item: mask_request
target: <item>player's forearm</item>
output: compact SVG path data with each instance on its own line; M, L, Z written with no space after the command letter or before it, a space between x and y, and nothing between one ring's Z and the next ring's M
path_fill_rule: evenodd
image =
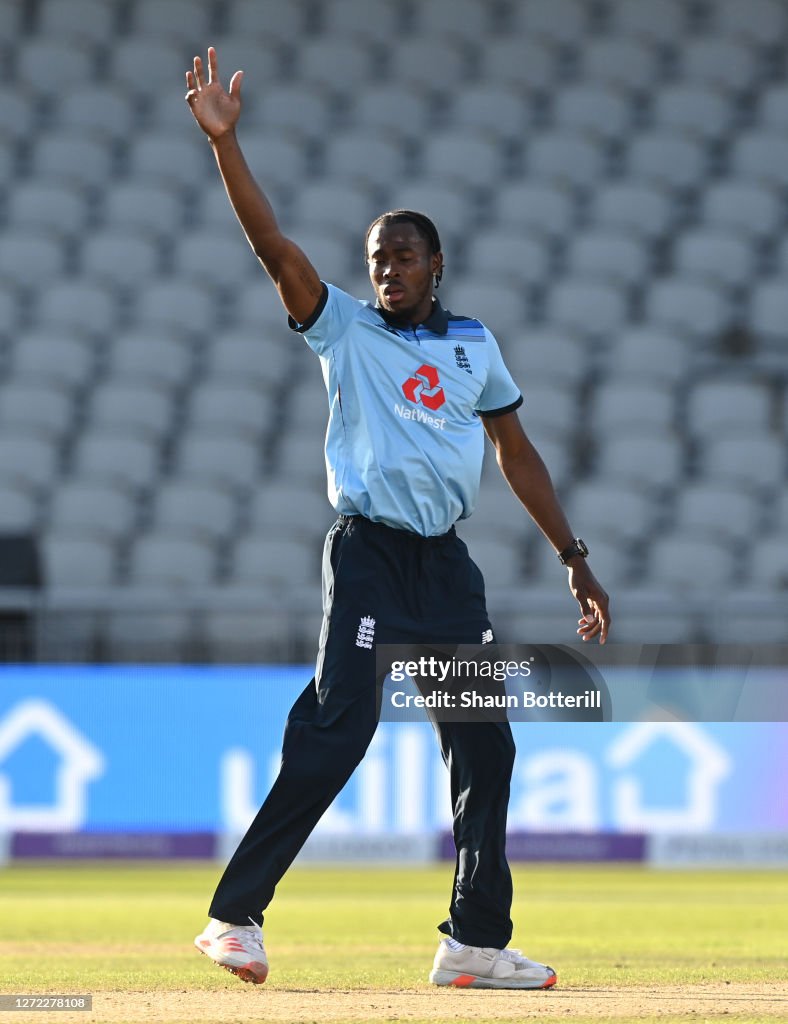
M509 485L538 527L556 551L562 551L571 543L573 536L569 523L560 504L547 468L536 450L530 445L515 456L499 458L500 468Z
M285 241L281 233L272 206L250 171L234 132L228 132L211 143L229 200L252 248L269 273L276 281L278 270L278 264Z

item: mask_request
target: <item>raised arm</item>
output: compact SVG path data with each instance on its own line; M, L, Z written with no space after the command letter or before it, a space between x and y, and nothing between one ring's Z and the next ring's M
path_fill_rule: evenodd
M516 495L557 553L566 549L572 542L574 536L559 502L546 466L523 429L517 413L512 412L501 416L483 419L485 429L496 450L497 461L505 478ZM599 634L600 643L605 643L610 623L609 598L590 570L585 558L578 555L568 560L568 584L582 612L577 631L585 641Z
M193 71L186 71L187 92L186 99L197 122L210 141L231 204L252 248L276 286L286 310L299 323L306 321L314 311L322 294L322 285L316 271L301 249L281 232L271 205L255 180L246 162L236 137L235 128L241 112L241 87L243 71L236 71L226 92L220 83L215 49L211 46L208 50L208 78L206 83L201 57L195 57Z

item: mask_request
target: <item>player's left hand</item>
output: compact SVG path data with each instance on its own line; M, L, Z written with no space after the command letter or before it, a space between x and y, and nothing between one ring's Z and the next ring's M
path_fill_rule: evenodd
M568 582L571 590L580 607L582 617L578 621L577 633L584 642L599 636L599 644L605 644L611 622L609 607L609 597L594 576L584 559L578 557L569 566Z

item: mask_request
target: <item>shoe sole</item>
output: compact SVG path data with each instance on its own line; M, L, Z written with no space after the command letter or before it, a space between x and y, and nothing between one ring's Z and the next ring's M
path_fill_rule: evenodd
M269 970L268 965L262 962L251 961L244 965L240 966L236 966L219 963L212 958L206 949L203 948L195 941L195 948L201 953L207 956L215 966L222 968L247 983L256 984L263 984L267 977Z
M551 977L540 983L536 982L524 984L513 984L511 979L498 979L488 978L446 970L432 970L429 976L429 981L436 986L464 988L486 989L544 990L553 987L557 981L557 976L554 972Z

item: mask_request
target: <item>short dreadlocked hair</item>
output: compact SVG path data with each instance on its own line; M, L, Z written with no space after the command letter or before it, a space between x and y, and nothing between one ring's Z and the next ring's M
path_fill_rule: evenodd
M376 227L402 223L412 223L419 233L426 241L432 254L441 253L441 244L437 229L431 219L424 214L419 212L405 209L396 209L384 213L377 217L370 225L366 233L364 247L364 258L367 259L367 249L370 235ZM443 272L442 267L435 276L435 287L439 285Z

